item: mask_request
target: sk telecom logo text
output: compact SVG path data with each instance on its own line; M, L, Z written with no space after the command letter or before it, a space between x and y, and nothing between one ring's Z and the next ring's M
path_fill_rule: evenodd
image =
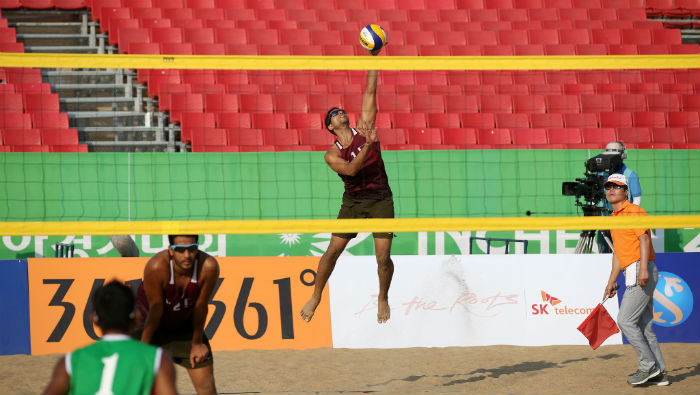
M544 291L540 291L541 295L542 303L536 303L531 305L532 315L588 315L594 309L589 307L570 307L562 303L561 299L555 297Z

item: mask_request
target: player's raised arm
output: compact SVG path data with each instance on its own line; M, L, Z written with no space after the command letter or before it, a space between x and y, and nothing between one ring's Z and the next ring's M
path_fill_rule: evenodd
M367 76L365 91L362 102L362 110L360 118L358 121L358 127L371 129L374 125L378 111L377 107L376 94L378 74L378 70L369 70ZM371 56L375 56L379 53L370 52Z

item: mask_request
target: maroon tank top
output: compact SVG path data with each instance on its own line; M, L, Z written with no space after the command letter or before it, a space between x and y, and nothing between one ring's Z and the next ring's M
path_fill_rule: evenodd
M171 258L170 263L170 280L163 290L163 314L160 321L159 328L173 329L177 328L190 319L193 313L194 307L200 293L200 288L197 279L198 259L195 259L192 277L183 292L180 293L174 279L173 263ZM137 304L142 316L144 321L149 311L149 306L142 281L137 293Z
M392 197L392 193L389 185L384 163L382 159L379 140L371 145L360 170L355 176L339 175L345 185L344 197L352 199L382 199ZM342 158L349 162L353 160L365 146L366 138L352 128L353 138L349 146L343 147L336 138L335 144L340 150L340 154Z

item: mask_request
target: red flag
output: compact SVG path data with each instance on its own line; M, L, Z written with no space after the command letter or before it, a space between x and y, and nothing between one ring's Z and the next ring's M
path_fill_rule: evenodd
M598 304L585 320L579 325L578 329L589 341L590 346L595 350L608 338L615 333L619 333L619 329L616 323L606 310L602 304Z

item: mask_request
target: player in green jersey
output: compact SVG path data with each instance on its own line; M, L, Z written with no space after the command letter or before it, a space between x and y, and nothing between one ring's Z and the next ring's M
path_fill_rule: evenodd
M48 394L91 394L102 395L125 394L151 394L168 395L177 393L175 386L175 370L171 358L160 348L145 344L131 338L127 334L134 321L134 296L128 287L117 281L112 281L96 292L94 298L94 310L93 320L102 330L103 336L100 341L67 354L56 363L51 381L43 393Z

